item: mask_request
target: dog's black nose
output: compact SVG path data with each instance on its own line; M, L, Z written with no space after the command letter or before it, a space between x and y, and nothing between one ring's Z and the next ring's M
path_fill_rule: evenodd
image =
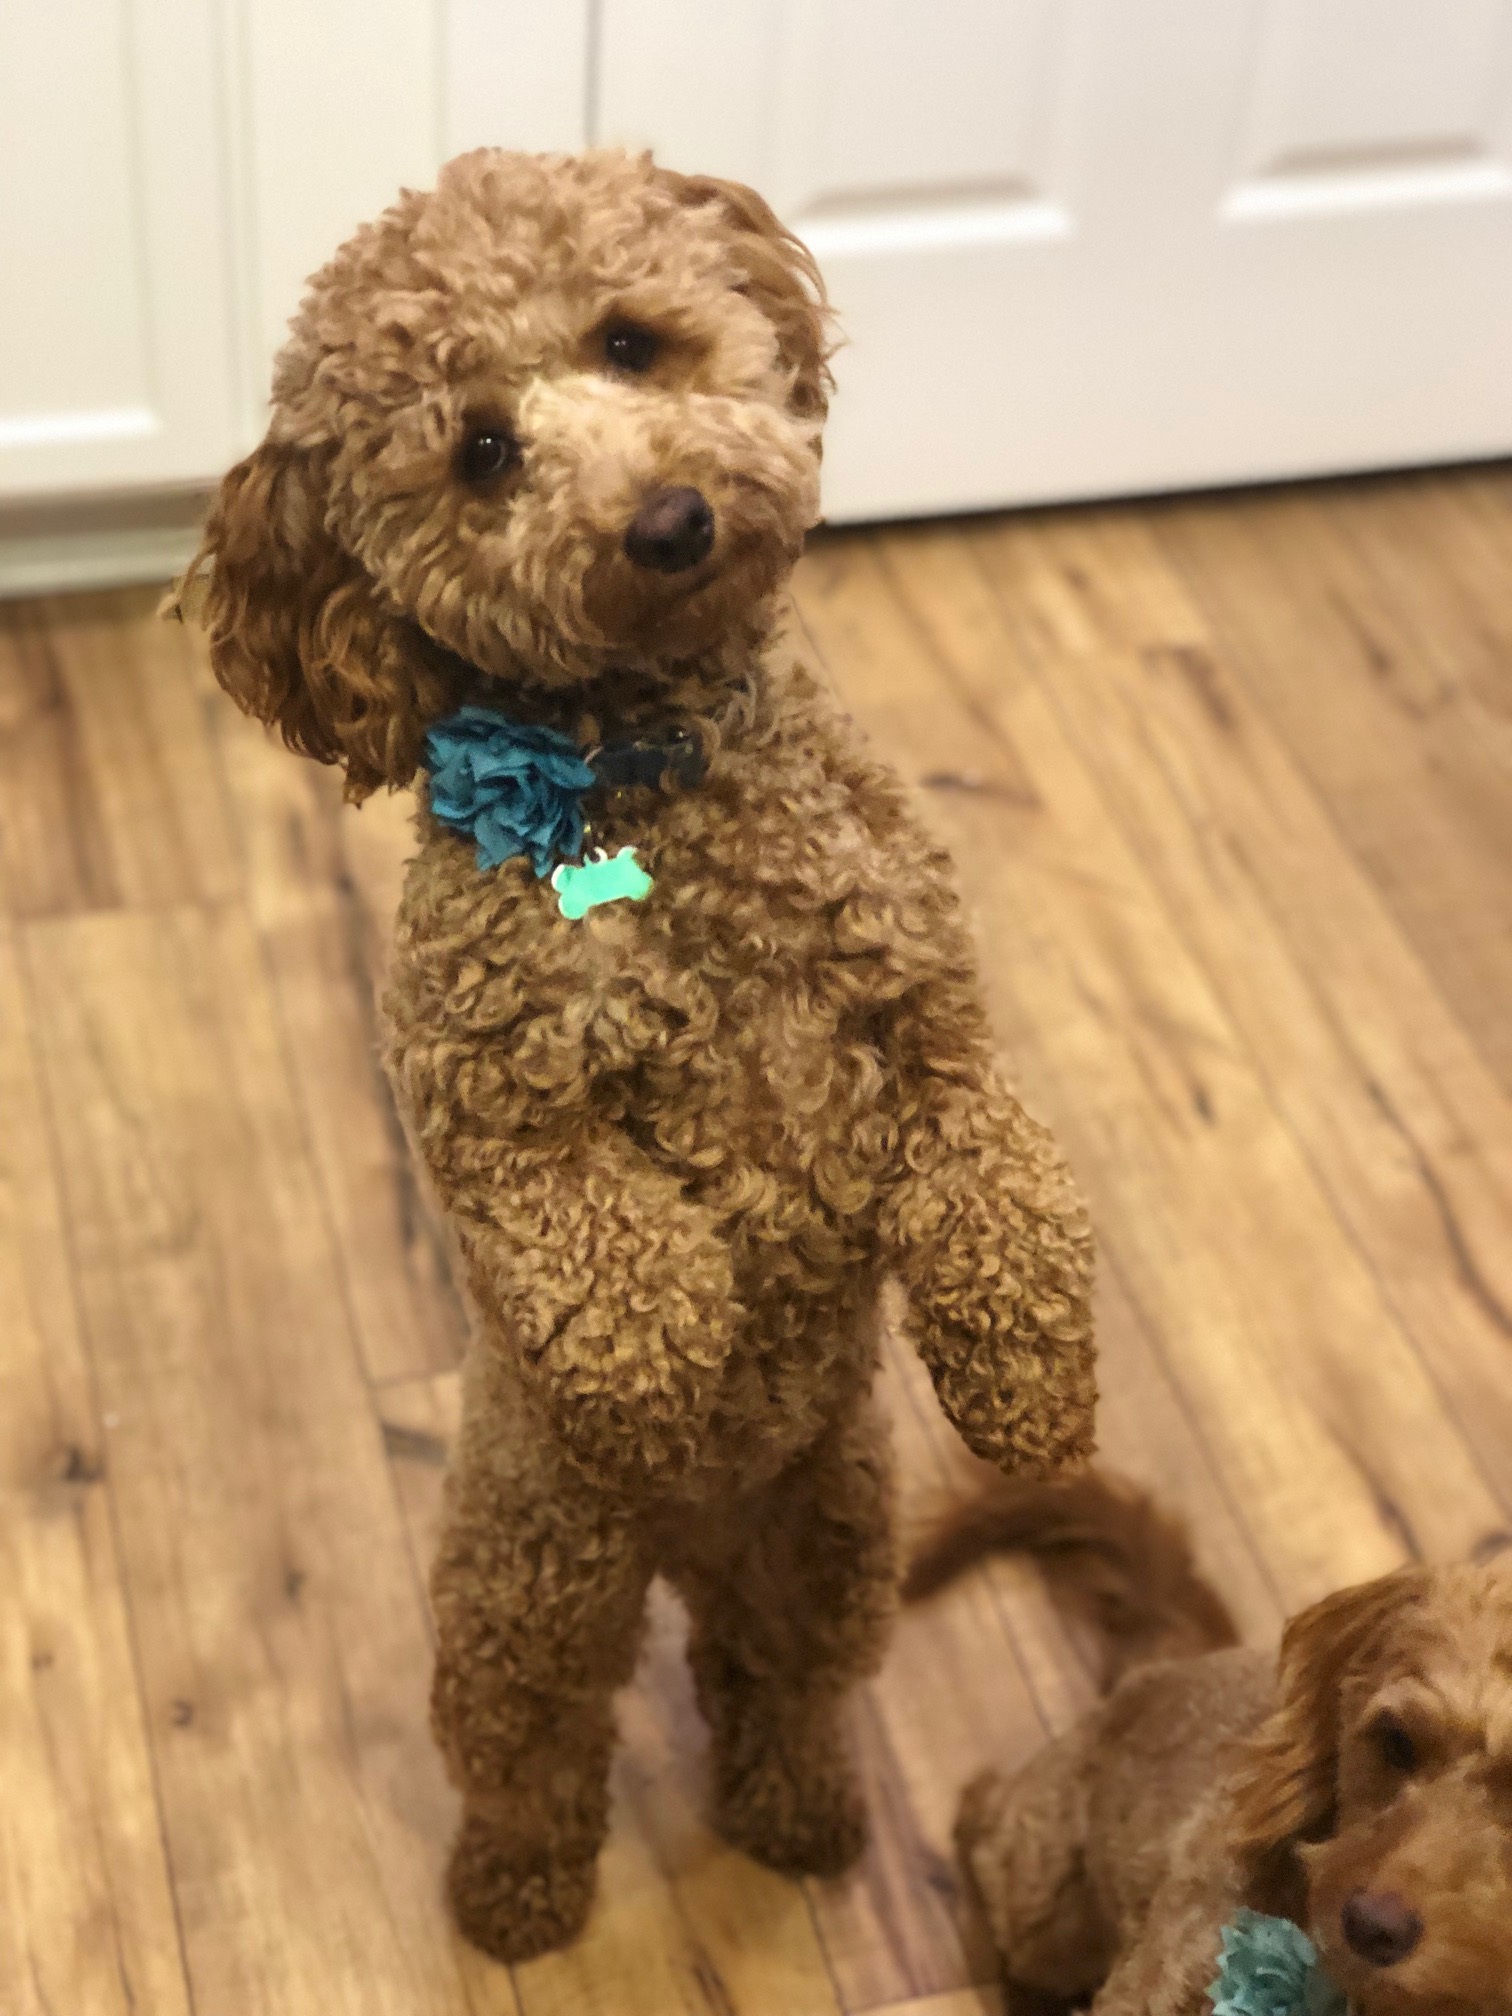
M1374 1966L1387 1968L1406 1959L1418 1947L1424 1929L1421 1917L1395 1892L1370 1893L1361 1890L1350 1897L1343 1907L1341 1922L1346 1940L1355 1953Z
M624 536L624 550L634 564L666 573L680 573L696 566L709 555L714 543L715 527L713 511L697 489L681 486L654 491L643 500Z

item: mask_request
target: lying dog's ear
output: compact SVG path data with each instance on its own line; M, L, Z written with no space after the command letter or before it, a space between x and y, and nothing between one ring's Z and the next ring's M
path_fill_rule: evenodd
M1285 1913L1295 1908L1300 1872L1293 1851L1297 1844L1326 1839L1334 1827L1341 1725L1340 1693L1347 1674L1379 1649L1403 1612L1421 1600L1429 1582L1425 1571L1414 1568L1330 1596L1295 1618L1287 1627L1281 1646L1275 1709L1243 1747L1234 1783L1230 1844L1246 1883L1246 1900L1257 1908Z
M245 712L278 728L288 746L319 761L345 766L348 797L358 801L383 784L398 787L413 777L428 723L455 705L452 680L413 630L383 610L367 574L344 552L324 526L324 476L312 455L269 439L225 476L210 508L198 551L166 606L170 613L203 621L216 678Z
M833 351L831 312L819 267L808 247L783 225L762 196L743 184L707 176L685 176L669 170L658 171L681 201L690 205L717 207L722 214L734 253L747 278L742 291L760 306L777 332L782 357L792 374L791 409L804 418L824 419L833 382L827 362Z

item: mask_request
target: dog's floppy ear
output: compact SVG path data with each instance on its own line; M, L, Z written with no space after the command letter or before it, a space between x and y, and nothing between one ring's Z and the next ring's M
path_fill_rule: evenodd
M1334 1594L1298 1616L1287 1627L1281 1646L1275 1709L1242 1748L1234 1782L1230 1844L1247 1884L1248 1901L1262 1909L1288 1909L1287 1886L1297 1880L1293 1848L1298 1844L1326 1839L1334 1826L1341 1727L1340 1691L1348 1672L1378 1649L1402 1613L1421 1599L1427 1588L1426 1572L1413 1568Z
M194 616L205 624L215 677L245 712L278 728L288 746L319 761L345 766L348 797L358 801L383 784L401 786L414 775L428 723L454 705L453 682L415 632L383 609L369 577L327 531L324 520L325 478L316 456L269 438L226 475L212 503L198 550L168 604L169 613Z
M679 200L690 205L717 207L722 214L734 253L746 276L743 291L760 306L776 330L783 359L792 374L791 408L803 418L824 419L833 382L828 360L833 351L832 315L820 270L809 248L783 225L766 201L746 185L710 176L691 176L660 170Z

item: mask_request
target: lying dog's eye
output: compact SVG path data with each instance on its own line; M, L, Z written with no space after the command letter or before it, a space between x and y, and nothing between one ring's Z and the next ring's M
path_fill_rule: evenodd
M656 360L661 347L660 340L654 332L628 320L615 320L608 325L604 334L604 355L611 365L635 374L645 373Z
M462 479L471 485L482 485L503 474L520 459L519 444L509 429L497 423L487 423L470 428L458 453L457 467Z
M1410 1733L1396 1717L1388 1714L1381 1717L1373 1726L1372 1733L1379 1755L1388 1768L1396 1772L1409 1773L1414 1770L1418 1762L1418 1749Z

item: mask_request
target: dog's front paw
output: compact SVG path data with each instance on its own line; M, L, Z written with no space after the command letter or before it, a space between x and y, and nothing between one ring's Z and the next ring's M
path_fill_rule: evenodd
M612 1485L630 1481L640 1488L677 1479L695 1468L702 1452L710 1414L721 1385L737 1311L728 1293L695 1304L684 1290L668 1291L665 1306L642 1310L618 1306L607 1314L597 1307L586 1308L555 1338L547 1368L554 1423L567 1450L586 1471Z
M447 1890L455 1920L464 1937L490 1957L511 1965L567 1945L581 1932L595 1895L595 1855L527 1848L516 1837L502 1832L478 1814L465 1816L448 1865Z

